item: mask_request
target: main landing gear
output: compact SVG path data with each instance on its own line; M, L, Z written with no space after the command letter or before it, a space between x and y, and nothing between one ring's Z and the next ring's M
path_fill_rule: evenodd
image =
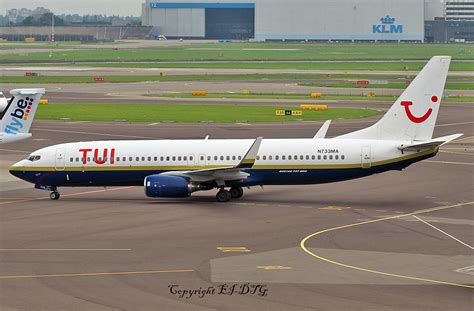
M238 199L242 197L243 195L243 189L240 187L232 187L229 191L222 188L219 190L216 196L216 201L222 203L228 202L232 199Z

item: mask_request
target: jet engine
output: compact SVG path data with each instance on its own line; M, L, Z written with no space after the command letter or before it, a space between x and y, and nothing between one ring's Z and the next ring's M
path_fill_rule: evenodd
M161 198L181 198L190 196L190 194L197 191L202 190L200 186L189 182L185 177L163 175L157 174L159 175L152 175L145 178L144 185L145 189L145 193L148 197Z

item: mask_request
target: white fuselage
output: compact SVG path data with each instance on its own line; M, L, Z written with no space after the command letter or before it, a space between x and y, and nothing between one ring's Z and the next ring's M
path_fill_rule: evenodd
M172 171L185 171L202 170L223 167L232 167L238 165L254 141L246 139L238 140L168 140L146 141L103 141L71 143L51 146L32 153L33 159L20 161L11 168L13 174L34 183L52 186L69 186L142 184L145 176ZM264 139L261 144L256 161L252 168L245 170L253 175L243 185L270 184L305 184L331 182L361 177L387 170L404 168L427 154L434 155L435 150L419 153L412 151L403 153L397 147L405 142L372 140L346 139ZM32 172L24 178L20 172Z

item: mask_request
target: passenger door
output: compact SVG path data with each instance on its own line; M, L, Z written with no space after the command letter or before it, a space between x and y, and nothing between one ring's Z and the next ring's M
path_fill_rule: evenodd
M57 149L56 153L55 164L55 168L57 171L61 171L65 170L65 149Z
M371 168L371 147L369 146L364 146L362 147L361 156L361 160L362 168Z

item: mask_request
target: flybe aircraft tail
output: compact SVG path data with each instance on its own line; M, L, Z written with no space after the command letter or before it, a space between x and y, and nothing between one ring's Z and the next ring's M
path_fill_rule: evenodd
M368 128L341 136L338 138L363 139L398 140L405 141L424 141L431 140L433 133L442 97L451 59L451 56L434 56L427 64L379 122Z
M15 89L10 91L12 97L4 111L0 113L0 127L2 143L21 140L30 137L29 131L41 97L45 92L45 88L38 88L36 89Z

